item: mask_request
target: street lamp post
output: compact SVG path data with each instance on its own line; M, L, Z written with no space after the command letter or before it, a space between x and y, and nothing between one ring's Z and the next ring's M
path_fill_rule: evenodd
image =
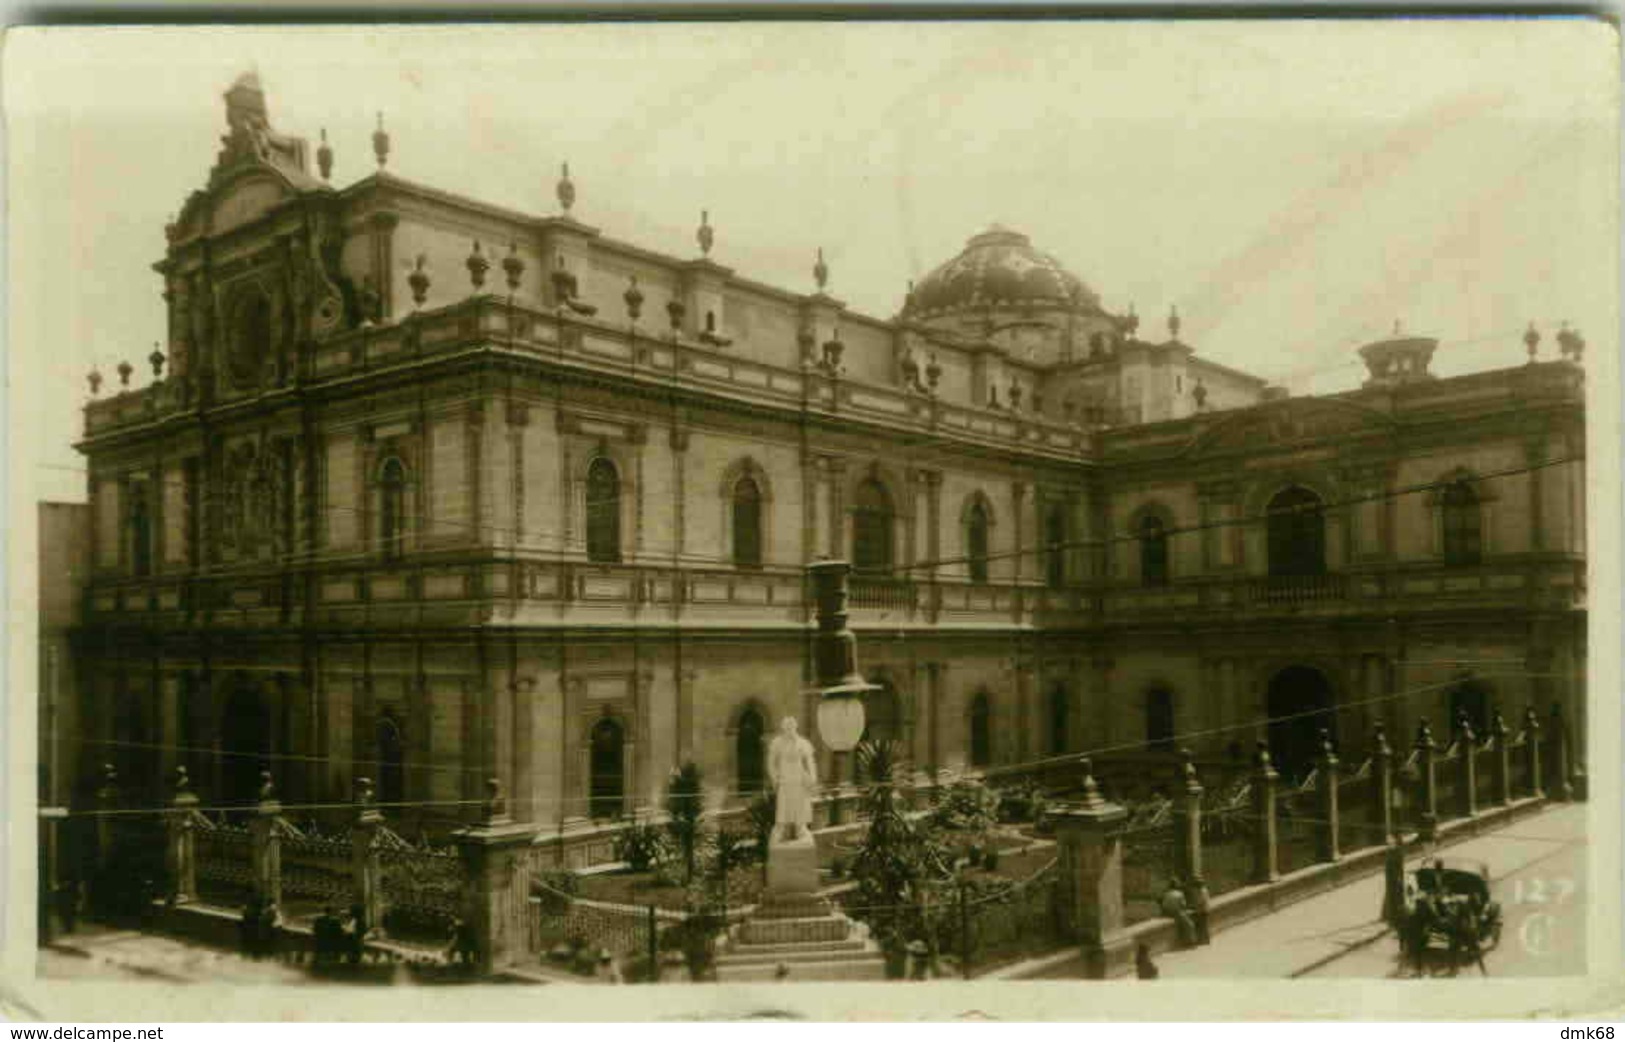
M865 724L864 695L879 688L863 678L857 667L855 636L848 627L848 594L851 565L844 561L823 561L807 566L812 581L817 628L813 647L818 735L836 756L833 784L837 793L843 776L840 758L851 752L862 738ZM839 823L838 795L831 808L832 823Z

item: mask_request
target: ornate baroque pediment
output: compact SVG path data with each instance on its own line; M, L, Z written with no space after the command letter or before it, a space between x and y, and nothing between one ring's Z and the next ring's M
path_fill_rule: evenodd
M1372 409L1350 403L1306 398L1265 403L1226 417L1217 424L1198 434L1187 450L1188 455L1201 455L1304 445L1329 440L1340 440L1355 436L1390 433L1395 426L1389 417Z

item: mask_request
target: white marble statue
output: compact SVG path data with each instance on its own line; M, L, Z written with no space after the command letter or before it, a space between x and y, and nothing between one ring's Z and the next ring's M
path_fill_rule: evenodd
M810 829L812 821L812 803L817 784L816 757L812 743L798 734L796 719L787 716L781 723L780 732L771 742L768 751L768 774L776 794L776 836L785 840L796 840L804 827Z

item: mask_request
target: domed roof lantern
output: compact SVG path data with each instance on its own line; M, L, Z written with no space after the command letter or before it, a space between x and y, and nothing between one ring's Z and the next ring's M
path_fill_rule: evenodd
M1392 337L1364 345L1358 351L1367 366L1369 374L1364 386L1394 386L1432 379L1429 364L1438 343L1437 339L1402 335L1400 323L1396 320Z

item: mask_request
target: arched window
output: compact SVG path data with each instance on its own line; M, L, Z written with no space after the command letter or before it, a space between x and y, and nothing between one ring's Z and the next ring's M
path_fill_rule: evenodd
M405 502L406 480L405 468L399 459L391 457L382 466L379 479L380 493L378 534L380 548L386 558L398 558L404 549L405 535Z
M747 568L760 567L763 561L762 536L762 500L760 488L754 479L743 475L733 486L732 500L733 558L736 567Z
M1452 484L1445 489L1441 498L1443 554L1446 565L1477 565L1481 558L1481 508L1478 496L1470 484L1463 481Z
M1465 679L1450 691L1449 730L1453 736L1459 727L1459 722L1464 715L1478 739L1482 741L1488 732L1490 721L1489 696L1483 684L1475 680Z
M1052 688L1049 700L1049 755L1056 756L1066 753L1069 747L1069 725L1071 704L1070 693L1064 683L1058 683Z
M624 811L624 731L619 722L610 717L604 717L595 724L590 734L590 815L595 819L618 818Z
M222 712L220 752L226 804L248 804L258 799L259 772L266 767L271 751L271 713L260 685L238 674Z
M605 563L619 562L621 558L621 535L620 478L615 464L607 458L599 457L593 461L588 470L586 488L587 550L589 561Z
M1050 507L1045 519L1045 555L1046 581L1049 589L1062 589L1066 582L1066 544L1068 540L1068 521L1066 509L1061 504Z
M1268 504L1268 559L1270 575L1279 577L1321 575L1326 571L1323 504L1320 497L1306 488L1295 486L1277 493Z
M1151 587L1167 586L1169 578L1167 533L1162 520L1155 515L1148 514L1141 520L1138 533L1142 584Z
M391 710L386 708L378 719L375 730L378 765L378 799L386 805L399 804L405 800L404 771L404 742L400 727ZM401 808L397 807L388 812L398 814Z
M990 523L988 513L984 504L979 500L971 505L967 518L966 545L969 574L971 581L977 583L987 583L989 574L989 535Z
M1170 749L1174 746L1175 732L1175 721L1173 697L1171 692L1161 687L1150 690L1146 695L1145 706L1146 740L1149 747L1153 749Z
M985 767L990 765L992 760L991 739L991 708L989 696L986 692L978 692L973 699L970 711L970 759L972 767Z
M130 536L132 573L136 576L145 577L151 574L153 553L152 540L153 534L150 514L144 489L133 488L128 522Z
M890 497L883 485L871 478L862 483L857 490L853 507L853 566L855 571L871 573L888 573L892 570L893 511Z
M227 359L228 369L234 382L240 386L252 384L273 353L272 311L270 301L264 293L253 290L243 298L236 311L232 342Z
M754 707L746 708L739 718L735 740L736 764L736 789L740 798L747 801L753 800L765 790L764 744L765 722L760 712Z

